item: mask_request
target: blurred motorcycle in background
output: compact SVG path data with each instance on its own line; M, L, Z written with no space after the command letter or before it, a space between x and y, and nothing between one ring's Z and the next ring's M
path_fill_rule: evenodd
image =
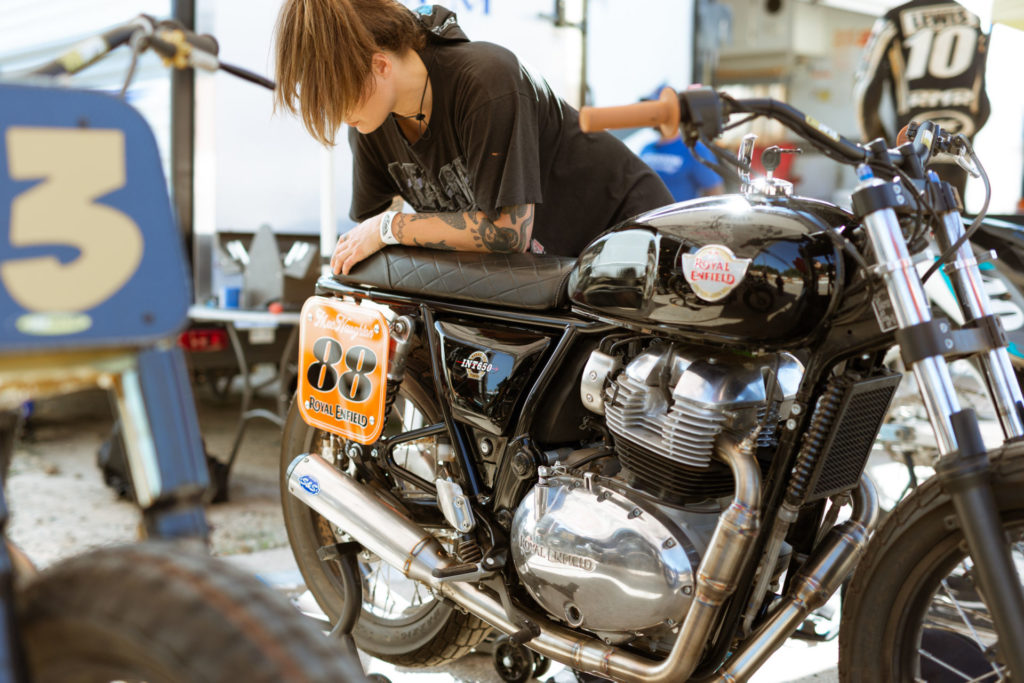
M0 472L7 477L22 402L97 386L109 390L124 430L129 472L142 519L140 543L99 549L61 562L39 573L6 537L0 551L0 681L364 681L361 671L280 595L253 576L205 554L209 531L204 510L211 489L184 356L173 340L186 323L191 294L189 272L152 131L138 113L121 99L100 93L53 87L50 76L74 73L127 43L135 55L154 48L186 69L197 59L216 68L216 40L194 35L177 25L143 16L86 41L13 83L0 82L0 229L8 236L0 251L0 403ZM0 527L6 527L8 512L0 487Z

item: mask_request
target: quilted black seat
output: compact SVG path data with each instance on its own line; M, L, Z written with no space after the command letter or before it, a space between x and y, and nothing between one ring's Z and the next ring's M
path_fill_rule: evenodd
M333 277L339 283L353 287L369 287L407 294L473 303L539 311L559 309L567 304L566 281L576 261L572 258L524 253L506 254L437 251L429 249L392 246L384 249L356 265L348 275L337 275Z

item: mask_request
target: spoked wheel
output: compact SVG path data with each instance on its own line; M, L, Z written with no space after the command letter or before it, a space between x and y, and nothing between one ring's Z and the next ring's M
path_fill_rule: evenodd
M427 586L411 580L367 551L335 561L322 561L317 553L347 539L343 531L290 495L284 485L286 469L296 455L309 452L336 453L341 441L327 433L310 427L301 420L294 402L286 423L282 444L281 473L283 510L291 547L307 587L333 623L344 615L346 595L355 593L348 582L358 579L362 602L353 635L358 647L371 655L400 666L421 667L442 665L466 654L486 637L490 629L475 617L455 611L451 606L436 598ZM398 434L440 422L441 412L425 378L430 376L424 362L413 355L384 429L384 435ZM396 450L396 462L421 477L432 481L433 460L428 452L433 436L422 442L411 442ZM442 545L451 546L451 539L439 535ZM331 455L330 460L340 463L341 459Z
M840 636L840 680L882 683L968 681L990 682L1009 680L1002 656L1004 648L1017 646L999 643L985 600L977 588L975 569L958 526L952 504L934 479L926 482L894 509L878 531L856 573L847 594ZM994 486L1004 530L1021 580L1024 584L1024 502L1019 493L1024 482L1024 457L999 457L994 462Z
M161 541L105 549L75 557L40 573L17 597L18 626L32 681L47 683L94 683L114 681L162 683L181 681L228 682L284 681L335 682L364 680L357 662L344 659L316 627L280 596L254 577L213 558L184 553L179 546Z

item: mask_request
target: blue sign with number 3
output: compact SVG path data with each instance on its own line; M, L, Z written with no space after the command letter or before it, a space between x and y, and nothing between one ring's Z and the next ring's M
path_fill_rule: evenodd
M86 346L134 345L165 337L185 327L191 295L189 273L180 234L174 220L154 136L143 118L130 105L102 93L15 85L0 85L0 350Z

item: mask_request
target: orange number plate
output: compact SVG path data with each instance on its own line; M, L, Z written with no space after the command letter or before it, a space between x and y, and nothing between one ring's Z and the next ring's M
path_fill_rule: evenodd
M299 342L299 368L298 399L302 418L308 425L329 431L362 444L371 444L379 438L383 427L389 347L389 330L384 316L377 310L330 298L312 297L307 300L302 309Z

